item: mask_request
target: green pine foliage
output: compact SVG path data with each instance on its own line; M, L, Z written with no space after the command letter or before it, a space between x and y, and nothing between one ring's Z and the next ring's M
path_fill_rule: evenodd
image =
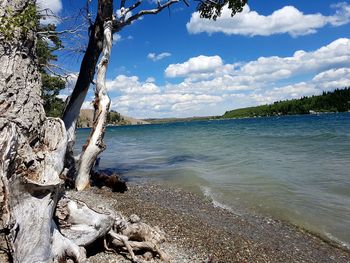
M0 34L4 36L5 40L10 41L15 37L15 34L18 29L22 36L26 35L30 30L35 30L38 24L37 14L36 10L36 6L33 4L28 4L24 9L17 13L10 8L6 7L4 16L0 17Z
M109 113L108 111L107 118L107 123L110 124L116 124L121 122L124 121L124 118L120 115L121 114L113 110L112 109Z
M343 112L350 111L350 87L343 89L337 89L332 92L323 92L323 94L318 96L306 97L299 99L289 100L283 101L279 101L269 105L264 105L255 107L251 107L227 111L221 118L232 118L255 117L286 115L306 114L322 112Z
M57 56L54 52L63 47L62 42L56 34L48 34L47 36L39 37L37 43L36 47L36 51L38 59L39 67L39 71L41 72L42 80L42 96L44 104L44 108L47 116L52 117L61 117L64 107L64 101L58 97L60 90L64 89L66 84L65 80L58 76L48 73L47 69L51 63L57 61ZM38 30L41 32L56 32L56 26L52 24L47 25L40 25Z

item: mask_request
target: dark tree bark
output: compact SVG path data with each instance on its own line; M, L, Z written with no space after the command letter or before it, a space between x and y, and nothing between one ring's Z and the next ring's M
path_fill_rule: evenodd
M76 84L71 95L70 96L63 114L63 120L67 129L68 139L68 150L72 157L72 152L75 140L75 135L76 125L79 115L81 107L85 99L91 83L92 83L96 70L97 63L102 51L103 45L103 39L104 23L107 19L111 19L113 11L112 0L98 0L98 9L97 16L93 25L90 26L89 31L89 38L88 45L83 58L80 69Z

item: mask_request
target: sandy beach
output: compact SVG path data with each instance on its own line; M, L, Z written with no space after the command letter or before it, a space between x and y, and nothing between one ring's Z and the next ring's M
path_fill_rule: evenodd
M211 201L200 195L194 194L175 187L154 183L129 183L129 190L124 193L115 193L107 189L90 188L87 192L70 192L69 195L85 201L92 206L101 205L121 212L127 216L136 213L141 217L142 221L153 226L158 226L166 233L167 242L163 244L163 248L172 258L172 262L305 262L350 262L350 252L331 242L324 240L317 236L283 222L259 215L253 211L248 211L238 215L219 207L214 207ZM130 262L124 258L98 251L91 255L88 262Z

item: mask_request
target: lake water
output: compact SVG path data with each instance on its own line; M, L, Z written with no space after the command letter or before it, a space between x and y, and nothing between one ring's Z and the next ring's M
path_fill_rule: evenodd
M290 222L334 240L350 248L350 113L338 114L313 115L191 122L153 125L113 127L107 127L105 139L108 148L102 155L100 167L114 169L131 180L159 180L184 187L193 191L201 191L213 200L215 204L231 209L235 213L244 213L244 207L253 209L270 216ZM78 134L77 147L81 147L89 133L89 129L79 129Z

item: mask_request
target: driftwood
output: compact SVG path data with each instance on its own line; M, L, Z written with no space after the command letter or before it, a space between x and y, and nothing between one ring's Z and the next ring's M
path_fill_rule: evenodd
M134 263L140 261L135 255L134 251L151 251L153 255L158 256L165 262L169 261L168 256L159 249L159 244L165 241L164 233L157 227L153 228L146 224L141 222L139 217L135 215L130 216L130 218L126 218L110 210L101 211L97 211L90 209L84 202L77 200L73 200L67 197L62 197L58 203L55 215L55 220L57 223L57 231L63 235L66 240L64 248L60 247L58 248L67 252L66 257L70 257L78 261L85 258L85 251L80 248L85 247L102 238L104 239L104 245L106 250L118 253L118 251L127 251Z
M116 249L126 247L132 257L131 251L147 250L152 252L156 255L159 255L161 259L165 262L169 262L170 261L167 255L159 249L159 244L165 241L165 236L163 232L157 227L151 227L144 223L140 222L140 218L136 215L131 215L128 221L124 220L120 222L116 225L114 225L114 230L112 230L108 233L111 239L111 243ZM128 243L124 242L128 240ZM124 238L127 237L127 240Z

